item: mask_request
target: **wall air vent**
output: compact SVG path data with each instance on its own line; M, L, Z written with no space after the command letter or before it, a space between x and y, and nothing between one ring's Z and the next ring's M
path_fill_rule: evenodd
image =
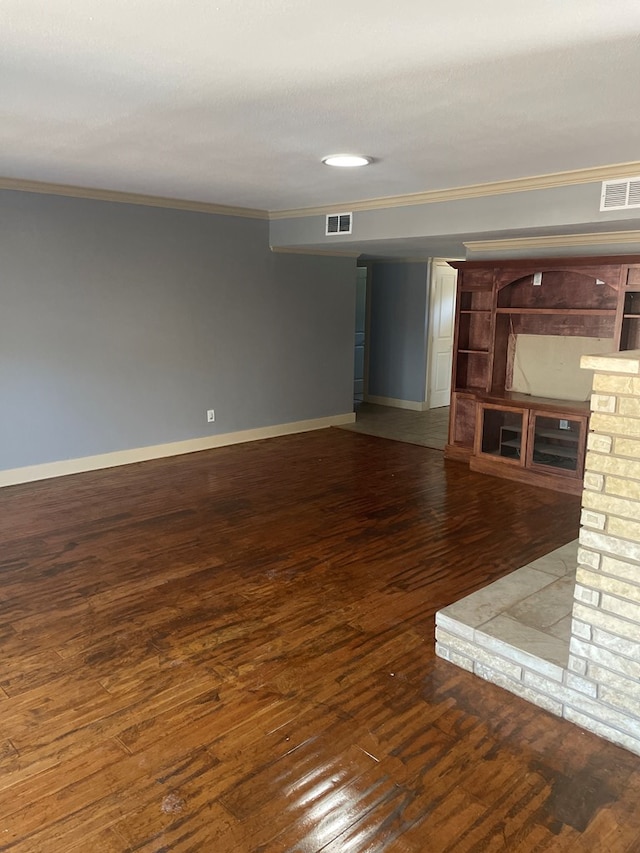
M326 227L325 236L334 235L352 234L352 212L347 213L331 214L326 216Z
M613 180L603 182L602 187L600 210L602 211L628 209L640 207L640 177L634 177L632 178Z

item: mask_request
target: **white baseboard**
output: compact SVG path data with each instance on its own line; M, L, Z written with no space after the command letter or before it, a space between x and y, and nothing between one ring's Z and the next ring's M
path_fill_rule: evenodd
M403 409L417 411L426 411L428 408L428 404L424 402L405 400L395 398L391 398L372 395L364 395L364 400L373 404L381 405Z
M0 487L2 487L135 463L155 459L205 450L246 442L343 425L355 422L355 412L228 433L151 446L130 449L68 460L64 460L0 471Z

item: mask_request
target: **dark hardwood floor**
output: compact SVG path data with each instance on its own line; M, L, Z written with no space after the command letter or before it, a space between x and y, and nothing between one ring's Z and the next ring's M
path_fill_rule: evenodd
M339 430L326 430L0 490L0 850L36 853L161 853L285 853L525 851L640 851L640 759L434 657L434 611L577 536L579 499L472 473L436 451Z

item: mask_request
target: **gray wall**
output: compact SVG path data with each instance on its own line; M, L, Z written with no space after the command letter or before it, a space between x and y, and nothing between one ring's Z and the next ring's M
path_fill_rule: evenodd
M5 191L0 193L0 401L0 470L348 412L352 409L355 260L270 253L267 221ZM204 415L207 408L216 408L216 423L208 425Z
M353 212L353 234L325 237L325 215L313 215L272 220L270 230L270 239L273 246L309 246L338 247L343 251L353 250L380 256L397 241L401 246L401 257L415 257L420 245L427 254L445 257L466 257L461 240L471 237L478 239L515 236L527 236L527 232L542 233L556 227L565 233L586 232L593 230L615 231L638 227L638 209L600 212L601 182L592 183L419 204L391 206ZM589 247L576 247L574 253L585 254ZM613 253L620 253L620 245L610 247ZM592 251L603 254L603 247L596 246ZM624 253L634 251L634 247L624 246ZM566 247L560 247L559 254L568 254ZM388 256L399 256L389 251Z
M424 262L409 263L397 262L374 262L372 266L370 290L370 325L368 395L422 402L425 398L427 345L427 284L428 264Z

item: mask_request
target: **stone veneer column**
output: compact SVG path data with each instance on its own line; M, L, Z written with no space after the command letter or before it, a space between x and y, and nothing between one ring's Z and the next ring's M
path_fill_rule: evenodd
M584 483L582 516L569 657L566 684L586 697L581 710L565 706L564 716L581 726L640 753L640 350L604 356L584 356L580 366L595 371L591 404L592 411Z

